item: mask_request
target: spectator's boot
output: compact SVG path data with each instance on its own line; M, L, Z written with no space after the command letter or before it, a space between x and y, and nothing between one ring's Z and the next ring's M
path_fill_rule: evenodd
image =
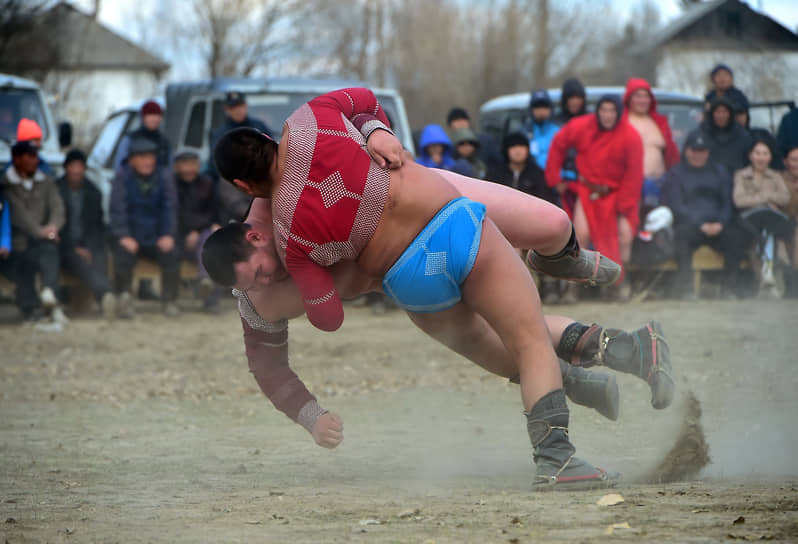
M574 456L575 448L571 443L568 435L569 413L563 389L557 389L545 395L526 413L528 433L534 450L533 456L536 466L533 489L541 491L554 490L577 490L610 487L616 484L619 474L609 474L604 470Z
M553 277L581 283L588 283L592 285L612 285L619 279L622 271L621 266L598 252L580 248L572 227L571 237L563 250L553 255L542 255L530 249L527 256L527 263L533 270Z
M116 301L114 295L109 290L101 297L100 302L100 311L103 317L107 320L111 320L115 317Z
M656 321L651 321L639 329L629 332L618 329L605 328L595 324L589 326L573 323L564 331L557 352L558 356L570 361L573 366L588 367L599 364L618 371L633 374L646 381L649 385L652 393L651 404L656 409L663 409L669 406L673 400L675 385L673 378L670 351L660 324Z
M577 404L597 410L603 416L614 421L618 419L619 413L619 390L615 376L605 373L587 370L581 367L571 365L559 358L560 367L563 378L563 385L568 399Z
M135 309L134 300L131 294L125 291L118 295L116 303L116 313L118 318L123 319L133 319L135 316Z

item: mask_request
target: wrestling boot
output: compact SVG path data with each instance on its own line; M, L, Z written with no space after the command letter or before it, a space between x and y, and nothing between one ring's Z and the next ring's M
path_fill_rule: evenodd
M563 385L568 399L577 404L597 410L603 416L613 421L617 421L619 414L619 390L615 376L605 373L587 370L583 368L571 365L559 358L560 366L563 378Z
M577 404L594 409L603 416L613 421L617 420L619 413L619 390L615 377L601 372L591 371L571 365L561 359L558 359L561 371L563 386L568 399ZM520 384L520 376L509 379L511 383Z
M567 346L563 345L569 336L573 341L574 333L587 326L574 323L567 328L556 353L576 366L587 367L597 364L604 365L611 369L635 375L646 381L651 388L651 404L656 409L664 409L672 403L675 387L672 371L670 350L659 322L651 321L636 330L628 332L619 329L605 328L595 324L582 331L569 355Z
M619 474L610 474L606 471L574 456L575 450L568 437L569 412L566 402L564 389L557 389L545 395L526 413L528 433L534 450L533 456L536 466L533 489L538 491L559 490L577 490L610 487L616 484Z
M619 279L622 271L621 266L598 252L580 248L572 227L571 237L565 247L555 255L543 255L531 250L527 253L527 263L530 268L538 272L557 278L594 285L612 285Z

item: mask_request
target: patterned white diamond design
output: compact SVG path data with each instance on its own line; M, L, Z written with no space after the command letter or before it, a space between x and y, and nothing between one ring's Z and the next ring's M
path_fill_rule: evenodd
M343 179L339 171L335 171L326 178L321 183L313 182L308 180L307 185L315 188L319 190L324 204L328 209L335 204L342 198L348 197L359 201L362 198L358 194L347 190L344 184Z
M425 273L426 276L430 276L444 274L446 270L447 257L446 252L430 252L426 254Z

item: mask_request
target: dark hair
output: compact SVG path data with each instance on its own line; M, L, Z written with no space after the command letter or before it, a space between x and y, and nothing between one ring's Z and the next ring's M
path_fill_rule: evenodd
M762 144L766 146L770 152L771 156L775 156L774 150L771 143L765 139L760 137L761 138L754 138L749 148L748 153L750 154L758 144Z
M71 149L65 156L63 166L66 167L69 163L74 161L78 161L82 162L85 166L87 161L87 157L85 153L78 149Z
M447 125L456 120L464 119L470 121L470 116L464 108L458 107L453 107L449 112L447 116Z
M796 150L797 148L798 150L798 144L789 144L785 150L784 155L785 160L788 156L789 156L791 152Z
M243 127L226 132L220 139L213 150L213 156L216 167L221 177L232 183L235 178L250 183L267 182L272 164L276 157L277 145L273 140L263 133L253 128Z
M202 252L202 263L211 279L222 286L232 287L236 281L236 276L234 267L235 263L247 261L254 251L254 247L246 239L246 233L253 227L246 223L230 223L214 232L205 242Z

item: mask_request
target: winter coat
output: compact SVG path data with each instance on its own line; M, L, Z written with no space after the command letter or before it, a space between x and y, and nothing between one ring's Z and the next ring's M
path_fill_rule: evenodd
M765 206L772 204L778 206L787 206L790 201L790 193L781 174L768 168L761 175L756 176L752 167L750 166L736 172L734 178L733 200L736 207L741 209Z
M794 219L798 220L798 181L791 175L789 171L785 171L783 174L783 178L786 186L790 194L790 200L788 204L782 207L782 209L786 214Z
M749 101L746 95L736 87L732 86L722 94L718 94L717 90L715 89L710 90L705 96L705 102L711 104L717 98L721 97L729 101L733 106L733 112L739 111L745 109L746 111L749 107Z
M576 117L583 115L587 112L586 91L584 85L578 79L572 78L566 80L563 84L561 91L560 110L553 120L557 124L561 126ZM568 112L567 105L568 99L574 96L580 96L585 100L581 111L573 115Z
M783 116L778 128L776 137L781 151L786 153L788 150L798 146L798 108L793 108Z
M705 115L705 119L699 127L709 146L711 158L726 167L730 174L735 172L745 166L752 142L751 137L744 127L735 122L733 115L734 106L726 97L717 97L711 102L710 109ZM728 107L733 112L728 125L722 128L715 125L712 118L714 110L721 105Z
M704 167L700 168L691 167L684 159L666 173L662 189L662 204L670 208L673 214L675 225L688 224L698 228L705 223L717 222L727 226L733 218L732 183L731 176L722 165L710 159Z
M552 140L561 127L551 121L546 121L541 124L532 121L527 128L530 145L530 152L541 169L545 168Z
M152 186L147 193L142 192L134 171L129 165L125 165L117 171L112 184L110 209L111 231L118 238L131 236L142 246L154 246L159 238L166 235L175 236L177 232L177 193L168 169L158 167L152 174Z
M64 207L56 185L52 179L41 171L37 170L32 180L23 180L12 165L5 173L0 181L0 188L7 199L11 214L12 236L12 243L14 251L24 251L28 246L28 239L38 239L41 228L50 223L60 229L65 222Z
M680 156L679 151L673 139L672 132L668 122L668 118L657 111L657 102L655 97L648 82L643 79L636 78L632 78L627 81L626 91L623 99L624 109L624 118L628 120L629 110L629 102L632 94L640 89L648 91L651 98L651 105L649 111L649 115L659 129L662 136L665 142L664 159L665 169L667 170L680 161Z
M65 222L60 232L62 252L73 251L75 247L100 248L105 247L106 235L106 226L104 220L102 204L102 194L90 180L84 179L81 190L82 203L80 220L82 225L82 235L80 239L74 240L70 236L71 231L72 205L71 192L66 177L62 176L57 182L58 187L65 209Z
M42 171L46 175L53 177L56 176L52 168L49 164L43 157L39 156L38 165L38 169ZM12 166L13 162L9 161L5 165L0 173L0 175L5 174L6 171Z
M489 169L486 180L508 186L531 195L548 201L554 204L558 205L559 199L557 193L546 184L543 170L538 165L531 154L525 166L516 179L515 175L507 161L500 165Z
M452 156L452 145L450 140L443 128L439 125L431 124L424 127L419 140L419 153L416 162L424 166L432 168L440 168L450 170L455 166L455 161ZM435 144L439 144L444 146L441 163L435 163L431 158L427 152L427 146Z
M213 181L208 176L200 175L193 182L186 182L176 175L175 179L178 195L178 231L182 240L192 231L203 231L219 223L219 207Z
M138 138L148 139L157 145L156 158L158 166L167 168L171 166L171 147L168 138L159 130L150 131L142 126L126 135L120 143L115 162L115 168L117 169L122 165L127 163L129 152L130 142Z
M12 248L12 243L10 211L7 200L0 192L0 249L5 249L10 251Z
M587 114L570 121L556 134L552 142L545 171L546 182L552 188L563 181L561 170L569 148L576 148L576 166L580 174L580 182L570 184L569 189L574 191L586 215L592 241L596 249L615 261L620 263L620 253L617 228L617 216L622 215L627 219L633 231L637 230L639 222L639 205L643 179L643 149L640 137L636 130L621 116L617 124L611 130L605 130L600 127L596 114ZM586 182L596 186L605 186L610 190L603 196L594 197L595 189L588 186ZM566 201L563 206L573 218L573 208Z

